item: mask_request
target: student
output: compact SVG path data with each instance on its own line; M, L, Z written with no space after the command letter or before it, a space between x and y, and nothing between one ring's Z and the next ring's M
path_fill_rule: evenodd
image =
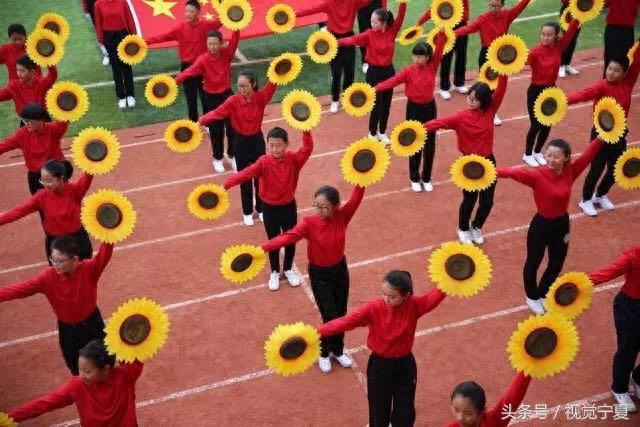
M531 83L527 91L527 107L530 123L530 127L526 136L525 153L522 160L528 165L532 167L545 166L545 162L542 150L552 127L543 125L535 118L534 107L537 97L546 89L556 85L557 75L556 70L560 66L562 53L569 44L579 27L579 22L574 19L566 33L560 37L561 29L557 22L549 22L543 25L540 32L541 43L532 48L529 52L527 62L531 68Z
M62 236L54 239L51 244L51 253L50 260L52 265L33 278L25 281L0 288L0 302L24 298L40 293L46 296L58 320L59 342L64 360L72 375L79 375L78 360L79 351L92 340L104 338L105 323L97 306L97 287L100 276L111 259L114 245L102 243L96 256L92 259L80 261L78 244L72 236Z
M190 66L176 77L176 83L185 83L204 77L204 86L203 90L204 108L205 113L214 110L234 94L231 88L231 64L238 46L240 35L239 31L234 31L228 45L223 48L223 38L221 33L217 31L209 31L206 35L206 42L208 51L199 56L194 64ZM228 119L212 121L209 126L209 131L212 147L214 170L218 173L224 173L223 156L225 127L227 138L227 154L230 160L233 170L237 170L233 147L234 134Z
M268 238L271 239L293 228L297 223L297 209L295 194L300 171L308 159L313 149L313 140L310 132L303 132L303 145L297 152L288 151L289 141L287 132L278 126L270 130L267 135L267 154L260 156L257 161L240 172L232 175L225 181L224 188L228 189L239 184L258 178L259 182L259 196L263 202L264 227ZM294 287L300 285L300 278L292 269L295 252L295 244L286 245L282 271L290 285ZM279 290L280 271L279 250L269 251L269 257L271 272L268 286L271 291Z
M445 117L434 119L424 124L428 132L435 132L439 129L451 129L456 132L459 150L463 155L476 154L485 157L495 164L496 160L493 154L494 130L493 119L503 100L506 91L507 81L507 76L500 76L497 88L493 94L488 85L480 82L474 84L469 90L467 101L469 108ZM459 225L457 233L460 242L469 244L473 243L482 244L484 240L481 230L492 209L496 184L495 182L486 190L469 192L463 189L463 199L459 211ZM470 221L473 210L479 199L479 204L474 221Z
M618 404L626 408L627 412L634 413L637 409L628 392L630 382L636 398L640 397L640 365L634 367L640 350L640 245L635 245L624 252L610 264L590 273L589 277L595 285L610 281L624 274L625 281L620 291L616 296L613 303L613 314L617 338L617 350L613 359L613 380L611 390Z
M596 104L602 97L613 97L624 109L628 124L632 119L630 113L632 91L640 72L640 49L637 48L631 66L626 55L610 59L607 69L606 77L587 87L568 96L568 104L574 104L591 100ZM613 210L615 206L608 197L608 193L614 183L614 168L617 160L627 148L627 129L623 135L615 144L606 144L595 158L585 179L582 195L582 201L578 204L587 216L597 216L597 212L594 206L596 204L606 211ZM595 128L591 129L591 139L595 139L596 133ZM595 187L602 175L600 183ZM606 166L606 172L603 174Z
M91 21L95 31L96 22L95 17L95 4L97 0L82 0L82 4L85 15ZM107 50L101 43L99 46L103 57L102 64L105 66L109 65L109 56Z
M572 185L601 149L602 141L594 140L579 158L571 163L571 148L565 140L555 139L550 142L545 154L547 167L536 169L526 169L515 167L497 169L498 178L510 178L532 188L537 211L529 227L527 237L527 255L523 270L523 278L527 304L534 313L541 314L545 313L546 296L551 286L562 270L569 244L570 221L567 210L571 194ZM548 265L538 284L537 272L545 253L545 249L548 253Z
M382 283L382 297L370 301L353 312L324 324L318 328L318 332L323 338L346 332L359 327L368 327L367 345L371 351L367 367L367 390L369 405L369 427L403 426L413 426L416 417L414 404L417 378L417 369L412 350L418 319L438 306L445 299L445 294L437 288L421 296L414 296L411 275L408 271L393 270L387 273Z
M368 0L365 5L360 7L357 13L358 29L360 34L361 34L372 28L371 20L371 16L374 11L381 8L383 9L387 9L387 0ZM362 66L362 71L366 76L369 65L366 60L366 47L362 46L360 47Z
M443 31L437 37L435 54L429 44L423 42L417 43L413 48L413 65L405 68L398 74L376 85L375 89L377 93L389 91L394 87L404 83L407 102L405 116L407 120L416 120L423 123L436 118L437 114L436 106L433 94L435 83L435 76L439 65L446 40ZM424 147L409 158L409 172L412 191L421 192L423 187L426 192L432 191L431 176L435 152L435 133L429 133L426 139ZM421 161L423 165L421 175L419 170Z
M266 253L295 243L303 239L307 239L308 270L312 291L323 321L327 322L346 314L349 290L349 276L346 259L344 253L347 227L360 204L364 194L364 187L355 186L348 201L341 207L338 190L326 184L315 191L313 204L316 214L307 216L292 229L260 246ZM321 371L327 373L331 371L330 353L345 368L351 367L353 362L349 356L344 353L344 334L338 334L332 337L321 338L321 354L318 362Z
M558 76L561 78L565 78L568 72L571 75L578 75L580 74L579 70L571 65L572 58L577 44L577 40L580 33L580 26L578 26L562 53L561 60L561 64L558 71ZM561 0L560 17L569 4L569 0Z
M233 152L238 171L241 171L251 165L262 155L266 153L264 138L261 128L265 108L273 96L277 87L274 83L268 82L263 89L259 90L257 78L251 71L241 71L238 76L237 83L238 93L227 98L220 106L204 115L199 120L200 125L207 125L213 121L222 120L229 118L234 132ZM243 218L245 225L254 226L253 215L254 208L252 187L250 181L240 185L242 202ZM256 194L255 203L255 209L261 221L263 220L262 203L259 194L259 179L253 179Z
M23 405L9 413L9 417L18 422L34 418L48 412L68 406L75 403L79 416L81 425L88 427L108 426L129 427L137 427L135 392L136 383L143 370L143 364L137 360L132 363L122 363L115 366L115 356L109 355L103 342L97 340L91 342L81 349L79 358L80 376L74 376L60 387L48 394Z
M51 266L51 243L55 238L69 235L75 238L79 248L78 255L80 260L90 259L92 255L92 246L89 237L80 220L81 203L94 177L86 173L77 181L73 183L68 181L73 173L73 168L70 162L66 160L49 160L42 166L40 182L45 188L38 191L27 201L10 210L0 214L0 226L17 220L31 213L38 211L42 213L45 236L45 249L47 258Z
M401 3L398 10L398 16L396 20L389 10L380 8L375 10L371 15L371 28L360 34L338 40L339 46L360 46L367 47L365 60L368 65L368 69L366 73L366 82L373 86L391 77L396 73L393 64L393 57L396 37L402 26L406 11L406 3ZM369 120L369 136L377 139L385 144L389 144L390 140L387 135L386 131L393 92L392 89L378 93Z
M17 61L22 55L26 54L26 50L25 46L26 40L26 30L22 24L10 24L7 31L10 41L4 44L0 45L0 64L4 64L6 66L8 75L7 82L19 78L16 69ZM37 74L40 75L39 67L37 67Z
M640 7L640 0L605 0L605 7L608 7L608 12L606 18L606 24L604 32L604 66L603 77L606 76L609 62L614 58L618 58L625 56L634 43L635 38L634 31L634 26Z

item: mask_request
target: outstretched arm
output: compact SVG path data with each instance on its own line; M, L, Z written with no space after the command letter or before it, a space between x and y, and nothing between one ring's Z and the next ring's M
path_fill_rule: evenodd
M571 166L572 168L572 176L574 182L585 169L593 160L598 152L601 148L603 143L600 139L596 139L591 142L586 150L575 160Z
M176 84L182 84L185 80L203 75L204 73L204 67L201 61L196 60L193 64L178 74L175 78Z
M595 83L583 89L576 92L572 93L567 96L568 104L570 105L582 102L589 101L594 101L600 99L603 95L603 80L600 80Z
M534 170L526 169L515 167L501 167L497 168L497 178L509 178L515 181L525 185L529 187L534 187L536 182L536 177L540 175Z
M414 298L416 303L416 313L418 317L422 316L436 308L445 298L446 294L439 289L436 288L423 295Z
M42 286L44 283L45 271L36 276L36 277L23 282L5 286L0 289L0 302L3 302L15 299L20 299L28 297L38 293L42 292Z
M349 200L340 208L341 212L345 217L347 223L349 223L359 206L363 198L364 194L365 188L358 185L356 185L353 189Z
M366 47L369 43L369 38L368 33L372 30L367 30L367 31L348 37L338 39L339 46L362 46Z
M72 378L64 385L48 394L23 405L15 409L9 413L9 417L13 418L14 422L19 422L38 417L43 414L63 407L68 406L74 403L71 391L71 387L70 382L74 380Z
M17 206L14 208L1 214L0 215L0 226L17 220L31 213L38 211L40 207L38 196L38 192L37 194L33 196L28 200L22 204Z
M339 334L360 327L366 326L370 323L371 319L370 311L371 303L368 303L354 311L343 316L325 323L318 328L318 333L322 336L330 336Z
M377 93L389 90L401 84L406 83L407 67L399 73L377 84L374 88Z
M512 8L506 10L508 22L510 25L523 11L529 3L532 0L522 0Z
M263 170L261 162L260 159L246 168L231 175L229 177L224 183L223 186L226 190L262 175Z
M632 266L632 258L630 255L629 251L625 251L613 261L613 262L606 266L589 273L589 277L595 285L600 284L614 279L628 272Z
M198 122L201 125L207 125L211 122L217 120L221 120L225 119L231 115L232 110L231 106L233 101L233 97L229 97L219 106L213 110L201 116Z
M283 233L261 245L261 247L265 252L269 252L295 243L299 241L308 236L308 230L305 219L299 223L292 229L288 231Z

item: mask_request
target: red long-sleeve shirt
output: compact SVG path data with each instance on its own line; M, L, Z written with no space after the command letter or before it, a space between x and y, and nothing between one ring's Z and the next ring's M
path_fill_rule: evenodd
M418 321L420 317L436 308L445 297L444 293L437 288L421 296L409 295L405 301L398 307L391 307L381 298L370 301L356 310L342 317L333 320L322 325L318 329L318 333L323 336L330 336L352 330L358 327L368 327L369 331L367 339L367 345L372 352L379 356L386 358L396 358L405 356L411 353Z
M40 293L44 294L49 302L57 318L61 321L68 324L76 324L86 320L95 309L97 304L97 284L101 275L111 258L114 245L102 243L98 252L94 258L85 260L79 262L75 272L71 275L57 273L53 267L49 267L32 279L0 288L0 302L24 298Z
M610 264L590 273L589 276L594 284L600 284L614 279L622 275L625 275L625 282L621 290L629 297L640 300L640 245L636 245L626 250Z
M17 149L22 150L25 161L25 165L28 170L32 172L40 172L43 165L47 160L52 159L63 160L64 156L60 148L61 140L68 128L68 122L53 121L55 122L45 122L43 128L39 131L31 131L25 126L17 129L12 135L8 137L0 143L0 155L9 151Z
M422 25L431 19L431 9L430 4L429 6L423 15L421 15L417 22L417 25ZM464 22L468 20L470 15L470 11L469 0L463 0L463 6L464 10L463 15L461 22Z
M121 364L113 368L108 379L103 383L86 384L79 376L72 377L63 385L52 392L28 403L10 412L9 416L18 422L37 417L45 413L68 406L75 403L79 415L81 426L86 427L136 427L137 423L135 399L135 385L143 370L143 366L141 362L136 361L132 363Z
M131 34L137 34L134 20L126 0L97 0L94 5L95 27L96 33L100 44L104 44L104 31L114 31L127 30Z
M488 11L482 14L465 26L454 31L457 36L467 35L472 33L479 32L482 47L489 47L492 41L508 32L510 24L518 17L531 0L522 0L512 8L502 8L499 13L495 13Z
M250 136L260 132L266 106L270 101L277 88L275 84L268 82L263 89L255 92L248 101L242 94L236 94L228 98L217 108L200 117L199 122L202 125L206 125L212 121L225 119L230 116L231 123L234 130L242 135Z
M572 185L597 154L603 142L596 138L576 160L566 165L558 176L549 167L526 169L513 167L505 168L497 168L498 178L510 178L532 188L537 211L541 216L549 219L558 218L566 214L571 194Z
M16 67L17 61L22 55L26 53L26 49L24 45L18 47L14 42L11 42L0 45L0 64L5 64L7 68L8 76L8 80L18 79ZM36 69L36 73L39 77L41 74L39 65Z
M541 43L532 48L529 52L527 62L530 66L532 75L531 80L532 85L549 86L555 85L557 78L563 51L571 41L579 27L580 23L574 18L565 34L561 38L547 46Z
M149 45L154 44L171 41L177 41L177 46L178 56L182 62L193 63L197 60L199 56L207 52L207 32L217 30L222 26L218 18L210 21L206 20L200 20L195 23L185 22L178 24L167 32L157 36L146 39L146 41Z
M14 103L15 109L19 116L22 110L27 103L37 103L45 107L45 97L47 92L53 85L57 78L57 71L56 67L49 67L47 75L43 77L35 75L32 83L27 85L19 79L10 80L6 86L0 90L0 101L6 101L12 99Z
M352 32L355 18L359 9L369 4L371 0L327 0L314 6L300 10L295 15L299 17L309 16L318 13L325 13L327 16L327 27L330 32L334 34L344 34Z
M231 175L224 183L224 188L227 189L258 177L259 181L259 194L262 200L270 205L282 206L288 204L294 200L300 171L309 158L313 149L313 140L310 132L303 132L303 146L297 151L293 152L287 151L282 159L277 159L271 154L263 155L253 164L239 172Z
M198 57L195 63L176 76L176 83L181 84L184 80L199 76L204 76L204 84L203 88L207 93L214 94L222 93L228 91L231 85L231 64L238 46L240 36L238 31L234 31L228 45L220 49L219 53L215 55L207 51Z
M606 18L607 24L628 27L634 27L635 22L640 8L640 0L605 0L605 7L609 8Z
M445 37L437 36L436 48L431 60L421 67L415 64L404 68L401 72L378 84L375 87L376 92L385 91L404 83L405 85L405 94L410 101L419 104L425 104L433 101L433 93L435 85L435 77L440 63L445 42Z
M466 155L469 154L476 154L487 157L493 153L494 128L493 119L502 102L506 91L507 81L507 76L500 76L498 85L492 97L492 102L488 109L484 111L477 109L465 109L448 116L434 119L424 124L424 127L430 132L434 132L439 129L451 129L455 131L457 136L459 151Z
M75 233L83 226L80 219L81 201L88 190L93 178L92 174L84 174L78 181L66 183L60 192L55 192L45 189L40 190L24 203L10 210L0 214L0 226L15 221L33 212L41 211L44 216L43 226L46 234L57 237Z
M511 420L511 416L506 416L503 414L515 413L522 402L529 386L532 378L526 375L522 372L519 372L514 379L508 391L502 397L498 403L490 409L483 412L479 426L482 427L507 427ZM455 419L445 424L445 427L459 427L459 424Z
M406 3L401 3L398 10L398 15L391 26L383 31L376 31L370 28L364 32L349 37L338 39L339 46L362 46L367 48L365 59L368 64L376 66L387 66L392 65L397 34L401 29L406 12Z
M285 246L293 244L304 238L308 240L307 254L309 263L321 267L327 267L335 265L343 258L345 245L347 227L361 202L364 194L364 187L355 186L348 201L334 211L332 218L325 220L316 215L311 215L306 217L292 229L265 243L260 247L266 252L273 251Z

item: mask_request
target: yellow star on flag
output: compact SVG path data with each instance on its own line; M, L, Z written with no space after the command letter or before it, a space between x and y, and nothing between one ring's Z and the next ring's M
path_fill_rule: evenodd
M209 2L209 0L198 0L199 2L202 6L206 6Z
M212 21L214 17L215 16L210 13L208 13L204 14L204 16L205 20L210 21Z
M147 5L153 8L153 16L155 16L163 14L172 18L176 19L171 10L178 2L166 2L163 0L143 0Z

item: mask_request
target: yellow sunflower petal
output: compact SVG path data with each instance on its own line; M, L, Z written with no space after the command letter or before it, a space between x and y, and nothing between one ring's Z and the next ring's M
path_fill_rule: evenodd
M391 136L391 151L395 154L401 157L408 157L416 153L423 148L427 135L427 131L419 121L413 120L407 120L397 125L393 130Z
M499 79L499 74L493 70L490 66L488 62L485 62L479 71L478 77L478 81L485 83L489 86L491 90L495 90L497 88Z
M71 151L73 160L76 165L85 172L94 175L101 175L110 172L118 163L120 156L120 145L115 135L104 128L98 127L89 127L81 131L73 140L71 147Z
M330 32L318 30L311 34L307 41L306 48L310 58L313 62L324 64L328 63L337 55L338 49L338 43L336 38Z
M281 34L289 32L295 27L296 19L295 10L290 6L286 4L278 3L269 8L265 17L268 28L275 33Z
M433 251L428 261L428 271L431 279L441 291L451 296L468 297L476 294L488 286L491 278L492 268L490 260L478 246L468 245L457 242L446 242L438 249Z
M282 114L288 124L296 129L304 131L308 131L316 127L320 120L322 112L321 105L311 93L303 90L291 90L282 101Z
M604 141L610 143L617 143L623 135L626 129L626 116L623 108L613 97L604 97L599 100L594 109L593 116L594 125L599 137Z
M164 137L168 147L173 151L180 153L186 153L194 150L202 143L202 130L198 124L187 119L180 119L169 124L165 131Z
M581 313L590 306L594 288L592 283L587 274L579 272L569 272L556 279L550 289L546 299L546 309L550 312L560 314L570 319L574 319Z
M434 27L426 36L426 40L435 51L436 42L435 44L435 37L442 31L444 31L447 40L443 48L443 54L449 53L454 47L456 39L456 35L452 29L448 27Z
M228 192L221 186L214 184L203 184L196 187L189 195L187 201L187 205L190 212L199 219L208 220L216 219L223 215L228 209L230 204Z
M25 49L27 54L33 62L42 67L56 66L64 55L64 44L59 36L53 32L45 29L36 29L27 37Z
M259 246L247 245L238 245L229 247L221 254L221 265L220 270L224 278L235 283L242 283L250 280L257 276L264 266L266 262L266 254Z
M417 41L423 34L424 30L422 26L411 26L406 28L402 31L398 37L398 43L402 45L410 45Z
M341 168L345 180L349 183L361 186L366 187L382 179L385 175L390 163L390 155L382 143L370 138L366 137L356 141L348 146L341 160Z
M622 188L627 190L632 189L640 188L640 148L628 148L618 159L615 164L614 173L615 182Z
M295 80L301 72L303 62L299 54L287 52L280 55L272 60L267 71L267 76L270 82L279 85L285 85Z
M376 95L374 88L367 83L357 82L348 87L343 93L341 103L346 114L356 117L361 117L371 112L374 106Z
M113 190L105 189L101 189L84 198L81 213L81 220L84 227L90 235L99 240L106 243L117 243L129 237L133 231L137 218L137 214L129 200L120 193Z
M513 34L506 34L495 39L488 48L487 55L487 61L492 69L503 75L510 75L521 71L526 62L528 54L528 49L523 39Z
M469 191L480 191L486 189L494 183L497 177L496 168L490 160L476 154L460 156L451 166L450 171L452 179L455 185L464 190Z
M431 14L431 18L437 27L446 27L453 28L461 22L464 12L464 7L460 0L433 0L430 7Z
M534 105L534 114L539 123L546 126L550 126L555 125L562 121L566 115L568 107L567 95L560 89L556 87L551 87L543 90L536 99Z
M228 29L232 31L238 31L244 29L251 23L253 16L253 11L250 3L246 0L223 0L219 8L219 18L222 24Z
M541 378L563 372L574 359L579 347L579 338L577 330L572 321L559 314L547 313L541 316L533 315L519 323L517 328L510 338L507 349L512 366L517 372L521 371L534 378Z
M578 20L582 23L587 22L594 19L598 17L604 5L604 0L570 0L569 4L568 9L573 17Z
M68 21L61 15L52 12L48 12L40 16L36 24L36 28L42 28L53 32L58 35L63 43L67 42L70 32L70 27Z
M178 87L175 81L171 76L164 74L160 74L152 77L147 83L145 89L145 96L149 103L153 106L160 108L166 107L174 103L177 97L178 91Z
M7 413L1 412L0 413L0 427L16 427L19 425L18 424L14 422L12 418L9 417Z
M565 8L565 9L562 13L559 19L559 23L563 31L567 31L573 19L573 16L572 16L569 8Z
M640 44L637 40L629 50L627 54L628 60L629 58L629 63L632 64L633 62L636 50Z
M211 0L212 7L213 7L215 11L219 13L221 6L222 0Z
M117 360L123 362L132 362L136 360L143 362L154 356L157 352L167 341L170 323L169 318L164 309L158 303L146 298L135 298L126 302L115 311L107 322L105 328L106 337L104 341L109 353L115 355Z
M78 120L84 116L88 110L89 106L89 100L87 91L79 83L68 81L61 81L54 84L47 92L45 99L48 112L55 120L74 122Z
M134 65L138 64L144 60L148 52L148 47L146 41L138 35L130 34L125 37L119 44L117 48L117 52L118 56L123 63L130 65Z
M311 326L299 322L294 324L278 325L270 335L264 346L264 350L266 365L277 373L283 376L288 376L300 373L305 371L313 364L320 354L320 337L315 328Z

